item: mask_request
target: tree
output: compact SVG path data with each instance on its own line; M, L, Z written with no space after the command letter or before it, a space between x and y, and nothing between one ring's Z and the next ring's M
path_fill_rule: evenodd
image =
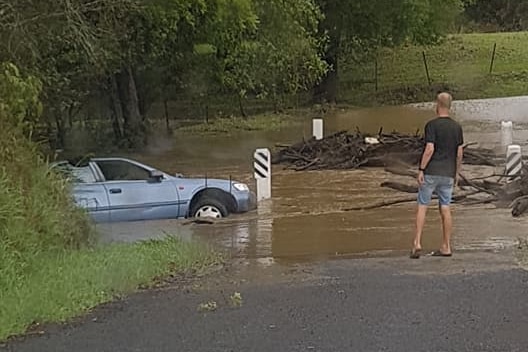
M261 98L271 98L276 104L277 110L283 95L292 94L311 88L325 72L326 66L321 56L323 37L318 34L318 24L322 15L315 2L299 0L286 2L277 0L257 0L252 3L248 2L244 10L246 15L236 20L231 17L233 12L220 11L215 27L224 28L214 39L213 43L219 59L219 79L222 86L238 95L242 115L245 115L241 102L246 96L251 95ZM225 25L234 23L238 24L233 27ZM245 17L246 21L239 21Z
M332 103L336 102L338 90L339 62L344 54L356 56L380 46L388 46L397 45L407 40L423 44L434 42L444 34L462 8L461 0L359 0L355 1L341 0L318 0L326 19L321 22L321 30L326 32L329 37L328 44L325 51L325 60L331 68L320 85L315 88L314 99Z
M484 28L490 29L494 31L522 31L528 29L528 0L471 0L466 3L464 17L468 20L477 24Z
M130 0L20 0L15 2L7 0L0 0L0 61L12 61L22 70L38 78L43 84L41 99L45 108L42 117L51 138L52 130L56 128L58 141L53 147L63 147L67 120L71 123L74 114L85 103L95 84L104 74L111 59L112 50L115 46L114 33L110 30L115 27L123 13L130 11L136 5Z
M321 53L324 36L319 31L319 22L323 15L313 0L114 0L0 0L0 61L14 62L22 71L38 78L43 84L41 96L44 107L42 122L53 142L52 148L62 148L66 144L65 139L77 116L83 116L90 104L105 107L97 122L112 127L116 138L125 147L140 147L146 142L148 115L151 105L156 102L167 102L179 92L194 87L205 95L211 92L238 96L242 112L243 100L248 96L273 99L278 109L283 96L307 89L317 82L326 69Z

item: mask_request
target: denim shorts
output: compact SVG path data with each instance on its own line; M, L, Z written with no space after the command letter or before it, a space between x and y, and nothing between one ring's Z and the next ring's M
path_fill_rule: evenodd
M440 206L449 206L451 202L452 198L454 182L454 178L448 177L447 176L429 175L425 174L424 177L424 183L420 187L418 193L418 204L423 205L429 205L434 192L438 197Z

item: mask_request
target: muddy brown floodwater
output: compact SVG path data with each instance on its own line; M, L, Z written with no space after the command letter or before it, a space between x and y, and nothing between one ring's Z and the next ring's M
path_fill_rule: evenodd
M232 216L213 225L186 225L181 221L162 221L98 225L106 241L133 241L163 236L167 233L176 234L184 238L197 238L231 250L240 257L257 259L265 263L281 260L301 260L353 255L388 255L409 249L413 233L414 203L367 211L345 212L344 208L371 203L384 199L401 197L401 193L380 188L379 183L394 177L379 169L367 169L344 171L295 172L274 167L272 181L273 200L263 202L256 211L247 214ZM155 142L143 153L133 157L172 173L179 172L190 176L229 177L244 181L253 186L252 173L252 154L255 148L272 147L277 143L292 143L310 135L311 116L306 116L305 120L277 132L254 132L223 136L178 136L171 141L161 139ZM482 206L454 206L455 228L453 241L456 250L497 250L514 246L519 238L525 238L528 220L512 218L508 210ZM485 100L459 101L454 105L454 115L463 125L467 142L477 142L482 146L500 149L500 120L512 120L515 124L514 142L524 146L528 140L528 97ZM382 127L387 131L415 132L423 129L424 123L433 116L432 106L428 103L409 106L334 111L325 117L325 133L358 128L363 131L375 133ZM424 238L424 247L429 250L437 249L441 234L437 210L432 206L429 213ZM465 170L477 175L492 174L495 170L482 167L473 167Z

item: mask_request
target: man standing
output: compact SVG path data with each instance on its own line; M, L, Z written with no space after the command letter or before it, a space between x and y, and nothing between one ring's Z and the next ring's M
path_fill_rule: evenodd
M434 252L432 256L452 256L450 241L452 230L452 219L450 207L453 190L457 183L463 156L463 132L461 126L449 116L452 100L451 94L445 93L439 93L436 99L436 118L428 122L425 127L425 146L419 167L418 181L419 187L417 200L418 204L416 218L416 232L410 257L416 259L420 257L421 249L421 239L426 217L427 210L434 192L438 195L439 209L442 221L443 237L442 246Z

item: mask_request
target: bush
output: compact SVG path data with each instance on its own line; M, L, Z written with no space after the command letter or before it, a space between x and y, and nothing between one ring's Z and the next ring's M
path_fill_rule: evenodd
M22 78L14 66L5 64L0 67L0 145L0 288L16 284L5 280L16 278L14 274L23 275L29 259L44 251L57 249L78 248L89 243L93 234L87 217L71 200L67 183L49 170L48 165L38 151L36 146L29 138L41 108L38 99L40 85L38 81L32 78Z

